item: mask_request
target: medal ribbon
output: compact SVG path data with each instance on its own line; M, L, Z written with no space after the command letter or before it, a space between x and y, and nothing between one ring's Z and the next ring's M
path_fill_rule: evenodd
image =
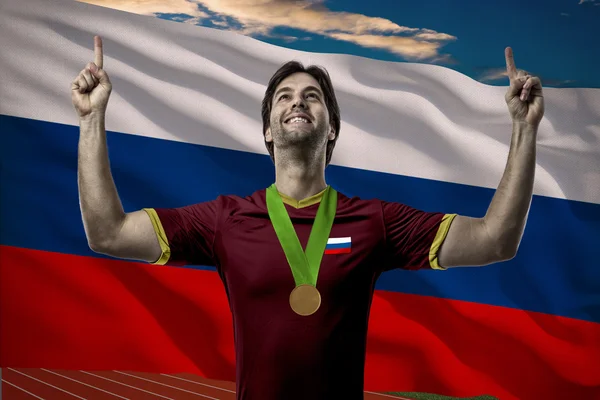
M273 183L266 191L267 211L292 272L296 285L309 284L315 287L321 262L336 212L337 204L337 192L328 185L321 201L314 221L306 248L306 252L304 252L288 213L276 187Z

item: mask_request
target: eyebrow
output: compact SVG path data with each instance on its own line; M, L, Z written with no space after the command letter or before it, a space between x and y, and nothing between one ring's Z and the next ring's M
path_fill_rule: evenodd
M307 86L304 90L304 92L311 91L316 91L320 96L324 96L323 95L322 91L318 88L314 86ZM278 95L279 94L283 92L289 92L294 90L290 87L286 87L288 86L281 88L275 92L274 97L275 99Z

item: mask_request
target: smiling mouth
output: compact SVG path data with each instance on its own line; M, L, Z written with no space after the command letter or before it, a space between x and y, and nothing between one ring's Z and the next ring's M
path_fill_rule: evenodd
M309 124L311 123L307 118L301 117L294 117L285 121L286 124Z

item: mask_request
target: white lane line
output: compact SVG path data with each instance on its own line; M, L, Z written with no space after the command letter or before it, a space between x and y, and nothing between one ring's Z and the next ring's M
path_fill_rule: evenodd
M37 381L53 388L61 391L68 394L80 399L85 400L87 400L86 399L67 391L58 387L52 385L39 379L33 377L29 375L11 368L7 368L7 369L25 376L29 378Z
M160 375L170 377L184 381L212 388L236 394L235 393L235 391L207 384L195 381L190 380L175 376L161 373Z
M133 386L114 380L98 375L85 371L80 370L79 372L80 372L99 378L115 383L131 388L147 393L163 398L169 400L176 400L172 398L171 398L155 393Z
M42 370L46 372L51 373L64 378L78 383L89 387L106 393L125 400L130 400L130 399L102 389L77 380L49 370L43 368L39 368Z
M132 377L150 382L161 385L178 390L192 394L206 398L214 400L219 400L219 399L198 393L190 391L180 388L173 386L168 385L163 383L140 377L135 375L128 374L120 371L112 371L114 372Z
M2 382L4 382L26 393L36 398L42 400L46 400L42 398L20 387L4 379L2 379Z
M411 399L399 396L389 395L375 392L365 391L365 393L367 393L380 396L385 397L393 398L399 400L413 400Z

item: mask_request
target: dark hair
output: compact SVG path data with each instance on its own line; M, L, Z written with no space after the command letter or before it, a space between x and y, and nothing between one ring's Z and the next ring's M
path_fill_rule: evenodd
M322 67L313 65L304 68L303 64L297 61L289 61L280 67L271 78L268 84L262 103L263 136L265 136L266 132L270 125L270 117L272 106L272 100L277 86L287 77L295 73L302 72L310 74L319 84L323 92L325 102L329 115L330 123L334 129L335 133L335 139L329 141L327 145L326 156L326 165L328 165L331 159L332 153L339 135L340 127L340 112L338 104L330 77L326 69ZM265 140L265 144L272 159L274 162L274 144Z

